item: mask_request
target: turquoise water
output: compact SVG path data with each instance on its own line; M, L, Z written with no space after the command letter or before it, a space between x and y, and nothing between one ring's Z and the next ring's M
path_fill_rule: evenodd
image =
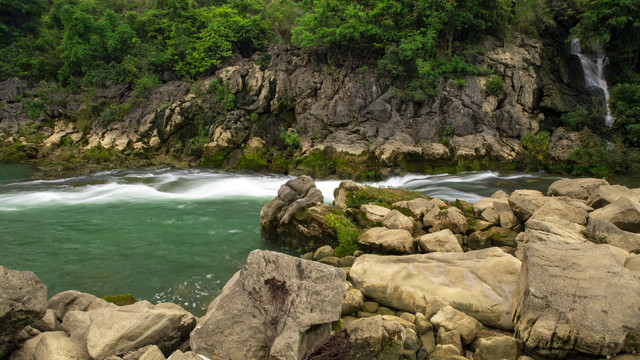
M0 164L0 245L0 264L12 269L33 271L48 287L50 296L62 291L72 289L91 293L99 296L130 293L135 297L153 302L172 301L197 315L203 315L208 304L219 293L226 282L239 268L250 251L256 249L287 250L261 240L259 228L259 212L263 205L275 196L279 187L290 178L282 176L241 175L207 170L165 170L114 171L59 180L25 180L30 170L29 166ZM405 187L450 200L458 198L473 202L500 189L508 191L522 187L544 189L557 178L526 174L499 174L491 172L475 172L453 175L408 175L373 184L379 186ZM340 181L317 181L327 203L332 201L332 192Z

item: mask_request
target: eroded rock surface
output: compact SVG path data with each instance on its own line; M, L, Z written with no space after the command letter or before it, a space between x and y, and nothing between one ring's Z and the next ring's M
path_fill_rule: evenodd
M207 312L191 335L190 345L194 352L211 358L238 359L265 358L268 352L270 358L283 359L301 359L319 341L329 334L332 322L339 319L344 295L346 275L342 270L326 265L304 260L275 252L254 250L249 255L243 266L224 287L222 292L210 305Z
M467 253L437 253L403 256L381 256L364 255L357 258L350 272L354 286L362 291L364 295L382 304L410 312L420 312L429 316L437 312L441 307L449 305L475 318L486 325L506 329L514 328L511 322L511 299L520 270L520 261L496 247Z
M524 249L522 270L513 299L514 311L513 319L517 338L523 341L527 349L541 355L558 357L569 356L573 351L600 356L612 355L622 351L637 351L640 346L637 340L640 331L640 282L609 250L588 242L571 243L546 242L527 245Z

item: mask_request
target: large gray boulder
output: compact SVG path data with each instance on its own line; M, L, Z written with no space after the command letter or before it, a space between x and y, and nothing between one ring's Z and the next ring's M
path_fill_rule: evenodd
M445 229L449 229L454 233L465 234L469 227L466 218L460 209L453 207L448 207L446 208L434 208L428 211L424 214L423 221L424 226L429 228L431 227L440 230Z
M394 360L398 359L402 352L406 334L405 329L398 323L394 321L386 321L380 316L363 318L347 323L346 328L351 340L352 348L351 360Z
M420 312L428 316L435 314L441 307L449 305L473 317L488 326L512 330L511 315L511 299L520 270L521 262L497 247L465 253L437 253L402 256L384 256L364 255L357 258L350 271L350 276L355 287L361 290L365 296L387 306L414 313Z
M536 210L549 200L540 191L534 190L517 190L512 193L508 199L510 205L513 212L524 222L530 218Z
M283 254L269 251L254 250L249 255L242 267L223 288L222 292L210 305L207 312L191 335L190 344L193 351L210 358L220 357L226 359L259 359L267 356L271 359L302 359L315 344L329 334L332 322L340 318L342 301L344 296L346 275L342 270L316 262L304 260Z
M637 341L640 329L640 282L609 249L588 242L575 243L546 242L529 244L524 249L522 269L513 300L514 312L513 319L517 338L523 341L527 349L542 356L563 357L578 352L605 357L623 351L634 352L640 350L640 345Z
M548 189L548 196L565 196L574 199L583 200L587 200L594 191L601 186L610 184L606 180L595 178L582 178L578 179L561 179L551 184Z
M195 327L196 321L195 317L177 305L169 303L153 305L146 301L140 301L133 304L120 307L107 307L88 312L91 321L86 338L86 347L93 358L104 358L110 355L123 353L150 345L157 345L164 353L169 354L173 351L182 343L187 340L191 331Z
M320 190L316 188L315 183L311 177L304 175L288 181L279 188L277 197L268 203L261 209L260 216L261 226L266 227L275 223L287 224L295 213L314 205L322 203L324 199Z
M587 206L577 206L573 203L554 200L550 200L545 203L534 212L530 218L530 219L541 220L543 221L548 218L556 218L566 220L577 224L586 225L589 214L586 207Z
M437 328L443 328L447 331L458 331L463 342L468 345L472 342L483 327L482 324L472 317L462 312L457 310L450 306L446 306L441 309L431 318L430 322Z
M41 319L45 314L46 309L47 289L46 287L33 272L25 271L16 271L0 266L0 358L4 358L15 346L15 336L26 326Z
M627 198L620 198L604 207L596 210L590 214L590 218L593 218L611 223L620 229L623 230L635 233L640 233L640 202Z

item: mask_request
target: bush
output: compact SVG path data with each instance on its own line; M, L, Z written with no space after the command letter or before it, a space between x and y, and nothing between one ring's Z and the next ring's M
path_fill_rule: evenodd
M561 116L561 120L564 126L570 130L575 131L579 131L588 126L592 124L589 111L580 105L576 110L566 113Z
M297 133L285 131L281 134L281 138L285 144L289 149L293 151L300 147L300 137Z
M495 75L488 78L486 83L485 86L485 91L490 95L499 96L503 94L504 92L504 85L502 77L498 76L499 75Z
M549 151L550 134L545 131L534 133L528 133L521 138L520 143L522 147L526 150L525 157L525 167L531 170L539 170L546 169L551 165L551 161Z

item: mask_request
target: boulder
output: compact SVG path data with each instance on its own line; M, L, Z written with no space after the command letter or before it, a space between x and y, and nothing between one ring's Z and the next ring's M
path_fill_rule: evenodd
M270 251L254 250L249 255L242 267L224 287L221 294L210 304L206 314L191 335L190 342L191 349L198 354L211 358L218 356L225 359L241 359L273 357L279 359L302 359L315 344L329 334L332 322L340 318L341 307L344 296L346 275L342 270L329 266Z
M640 255L632 254L630 254L625 260L624 264L625 268L626 268L640 280Z
M476 216L493 224L501 224L501 218L505 218L505 221L516 218L513 212L507 198L502 197L500 198L493 198L484 198L480 200L473 205L473 209ZM508 225L512 225L516 220L512 220Z
M316 250L313 256L313 260L317 261L328 257L333 257L334 255L334 250L331 246L327 245L321 247Z
M439 252L457 252L462 253L463 251L455 235L448 228L440 231L433 233L423 235L417 238L416 241L419 246L424 253Z
M57 294L47 301L47 308L54 310L59 320L62 320L68 311L89 311L107 307L115 308L115 305L93 295L73 290L69 290Z
M468 247L475 250L487 248L494 246L502 247L503 246L515 247L516 245L515 241L516 235L516 231L506 228L498 227L494 227L484 231L477 231L471 234L468 239Z
M475 338L479 331L483 328L482 324L472 317L462 312L457 310L450 306L445 306L436 313L429 321L437 328L443 328L447 331L457 331L465 344L470 344Z
M168 303L153 305L146 301L140 301L133 304L115 308L107 307L88 312L91 322L87 335L86 346L91 356L95 358L103 358L109 355L122 353L141 348L148 345L155 344L164 352L169 354L188 338L191 331L195 326L196 318L177 305Z
M513 320L517 339L523 341L527 350L541 356L562 357L575 351L602 357L613 355L623 350L629 352L640 350L640 343L634 340L640 332L640 282L628 269L624 268L617 257L607 249L589 242L577 243L545 242L529 244L524 248L521 274L513 298L514 313Z
M391 210L383 206L367 204L368 205L363 205L359 208L364 212L366 217L370 222L375 223L381 223L384 218L391 212Z
M619 198L619 199L604 207L596 210L590 214L590 218L596 219L611 223L620 229L623 230L635 233L640 233L640 202L626 198Z
M505 360L514 360L518 359L519 352L521 345L515 338L507 336L492 336L489 337L478 339L476 350L474 355L474 359L479 360L492 360L496 359Z
M276 221L285 224L289 222L295 213L314 205L322 203L324 199L320 190L316 188L315 183L311 177L304 175L288 181L278 189L278 196L264 206L261 210L260 216L261 226L264 227Z
M529 219L544 220L547 218L554 218L563 219L577 224L586 225L589 214L584 206L575 206L574 204L566 202L550 200L546 202L535 211Z
M542 206L550 198L546 198L540 191L534 190L515 190L510 196L508 200L509 203L513 212L524 222L530 218L536 210Z
M532 243L542 243L551 242L566 243L583 242L588 241L584 235L584 226L572 222L557 218L547 218L544 220L530 219L525 225L525 231L519 234L516 238L516 244L520 250L525 244Z
M397 210L391 210L381 221L384 226L390 229L402 229L406 230L410 232L413 231L414 225L413 220L403 214Z
M578 179L562 179L555 182L550 185L547 192L549 196L565 196L573 199L586 200L591 196L592 192L601 186L610 184L606 180L595 178L580 178Z
M31 324L31 327L35 329L43 332L52 331L62 331L63 329L61 326L60 322L57 318L55 311L51 309L47 309L45 314L43 318Z
M346 287L344 299L343 298L341 309L341 315L344 316L354 313L358 311L363 307L364 301L364 297L361 291L353 287L353 286L350 282L346 282L345 287Z
M361 235L358 241L363 249L368 249L371 251L384 254L412 254L416 253L416 247L415 240L407 230L399 229L389 229L385 227L375 227L368 230Z
M165 356L159 348L155 345L149 345L144 347L127 353L123 358L123 360L166 360Z
M442 208L438 207L430 210L424 215L423 221L424 227L432 227L436 229L449 229L454 233L458 233L465 234L469 227L466 218L460 209L454 207Z
M587 204L595 209L598 209L606 206L621 198L625 198L637 201L640 201L640 197L637 193L625 186L617 185L603 185L594 190L594 191L587 200Z
M475 318L486 325L506 329L512 329L511 316L511 298L519 273L521 264L519 260L497 248L491 248L467 253L437 253L400 256L384 256L364 255L357 258L350 272L350 276L355 287L362 291L366 297L393 308L414 313L420 312L430 317L444 306L449 305Z
M338 187L334 189L333 196L334 194L333 206L338 209L343 210L347 208L346 203L346 196L348 191L352 191L360 188L361 186L351 180L345 180L340 183Z
M166 360L202 360L202 358L191 351L184 353L179 350L175 352Z
M443 327L439 327L437 334L436 340L439 345L452 345L458 350L457 355L462 355L464 352L464 346L463 346L460 333L456 330L452 330L448 331Z
M405 339L405 330L401 325L396 322L390 321L384 321L381 316L372 316L374 317L363 318L349 322L345 327L351 339L352 347L351 360L397 360L402 352Z
M17 340L16 335L28 325L39 320L45 315L47 294L47 288L33 272L25 271L16 271L0 266L0 358L6 357L16 345Z
M71 337L85 344L87 343L87 337L91 323L91 318L88 312L80 311L70 311L66 313L61 326Z
M86 348L83 344L76 340L68 337L66 333L62 331L58 331L56 332L49 332L43 333L39 341L35 347L33 356L33 360L90 360L91 358Z
M591 217L588 222L585 232L587 239L597 243L606 243L623 249L629 252L640 253L640 234L633 233L622 230L610 223L593 217Z
M416 199L405 201L400 201L392 204L393 207L401 208L409 210L416 217L420 216L427 211L440 206L446 206L446 204L439 199L434 199L416 198Z

